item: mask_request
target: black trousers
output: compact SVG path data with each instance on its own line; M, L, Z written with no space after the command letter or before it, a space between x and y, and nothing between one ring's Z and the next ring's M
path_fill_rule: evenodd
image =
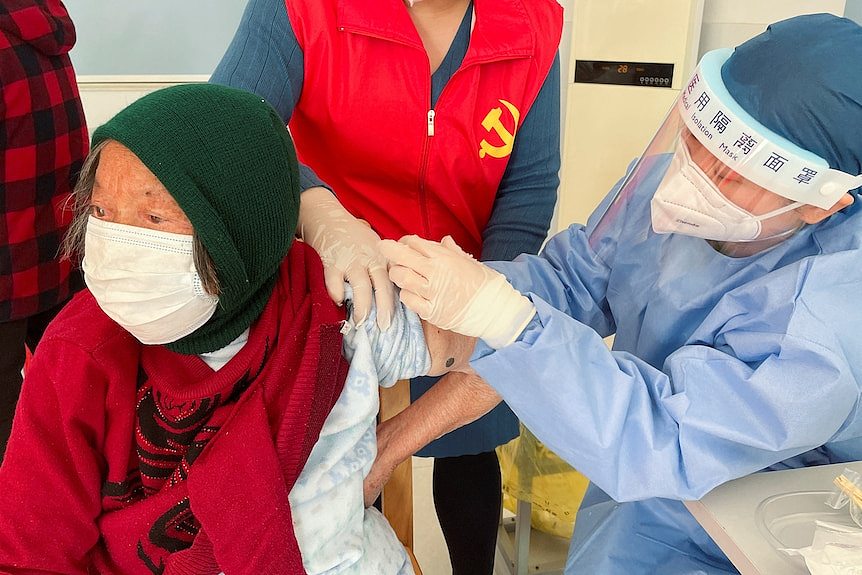
M502 509L502 491L500 465L495 451L480 454L435 459L433 473L433 494L436 511L447 546L452 566L452 575L493 575L494 561L498 527Z
M61 304L42 313L23 319L0 323L0 462L1 464L11 430L12 422L22 383L22 370L26 356L25 345L31 350L35 349L47 326L65 304Z

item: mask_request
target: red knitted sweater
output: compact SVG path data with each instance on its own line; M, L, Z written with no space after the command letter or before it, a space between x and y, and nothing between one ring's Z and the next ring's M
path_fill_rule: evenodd
M299 242L285 259L274 294L251 330L247 344L227 365L215 373L197 356L178 355L161 346L143 346L103 314L88 291L78 294L49 328L26 377L6 458L0 472L0 573L219 574L304 574L287 498L347 377L347 365L341 356L340 322L345 316L328 298L318 257Z

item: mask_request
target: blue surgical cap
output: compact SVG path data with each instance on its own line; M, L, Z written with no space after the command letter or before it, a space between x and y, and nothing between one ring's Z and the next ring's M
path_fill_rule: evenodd
M763 33L737 47L722 68L722 79L729 92L739 105L764 125L802 147L824 158L832 168L855 175L862 173L862 43L862 27L852 21L826 13L796 17L773 24Z

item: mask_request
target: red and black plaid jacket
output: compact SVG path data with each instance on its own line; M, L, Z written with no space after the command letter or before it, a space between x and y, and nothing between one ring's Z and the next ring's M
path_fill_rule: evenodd
M70 263L58 259L58 249L71 214L62 208L77 177L88 148L88 136L75 77L68 53L75 41L75 29L61 0L0 0L0 165L0 322L28 317L54 306L66 299L70 291Z

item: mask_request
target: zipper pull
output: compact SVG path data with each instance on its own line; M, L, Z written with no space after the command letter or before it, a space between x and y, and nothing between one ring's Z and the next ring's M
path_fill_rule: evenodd
M432 109L427 112L427 134L429 137L434 136L435 132L434 124L435 114L435 110Z

